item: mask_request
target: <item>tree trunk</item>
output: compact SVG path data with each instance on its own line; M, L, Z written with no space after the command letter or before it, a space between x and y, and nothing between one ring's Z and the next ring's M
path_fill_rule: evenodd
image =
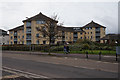
M50 42L49 45L49 54L50 56L51 47Z

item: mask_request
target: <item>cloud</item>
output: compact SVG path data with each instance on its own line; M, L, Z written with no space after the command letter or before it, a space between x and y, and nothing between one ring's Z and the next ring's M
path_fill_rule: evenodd
M49 16L53 15L53 13L57 13L60 19L59 18L59 22L64 22L64 25L67 26L76 26L81 27L88 23L92 20L93 20L98 23L107 27L107 33L108 33L112 32L117 33L118 25L117 26L118 14L117 16L118 10L117 12L118 8L117 2L84 2L76 2L72 1L74 2L3 2L1 7L0 8L2 15L0 18L2 18L2 21L1 26L4 26L5 29L7 30L18 26L24 23L21 21L25 19L25 17L31 17L41 12L46 15Z

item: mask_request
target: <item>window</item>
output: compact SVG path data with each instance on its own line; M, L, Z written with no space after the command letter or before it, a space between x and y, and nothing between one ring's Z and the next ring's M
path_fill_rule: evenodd
M88 38L89 40L89 35Z
M22 41L22 44L24 44L24 41Z
M46 29L45 25L42 29L45 30L46 30Z
M36 44L39 44L39 40L38 41L37 39Z
M12 34L14 32L9 32Z
M24 38L24 36L21 37Z
M20 36L17 37L20 38Z
M91 38L92 40L92 35Z
M11 43L12 45L12 42Z
M85 28L88 29L90 28Z
M39 37L39 34L36 34L36 37Z
M81 38L82 40L82 37Z
M31 26L31 22L26 22L26 26L29 27L27 26Z
M13 39L12 35L11 38L12 39Z
M88 33L89 35L89 32Z
M24 33L24 30L22 30L22 33Z
M45 21L36 21L36 24L45 24Z
M44 35L43 33L43 37L46 37L45 33Z
M92 35L92 32L91 33Z
M92 29L92 27L89 27L89 29Z
M20 44L20 42L17 43Z
M43 41L43 44L46 44L46 41Z
M103 32L105 29L106 28L103 28Z
M81 33L80 33L81 35L83 34Z

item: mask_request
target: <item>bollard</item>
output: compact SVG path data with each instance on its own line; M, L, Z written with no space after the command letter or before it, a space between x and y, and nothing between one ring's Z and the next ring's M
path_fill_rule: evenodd
M86 57L88 60L88 52L86 52Z
M116 52L116 62L117 60L118 62L117 57L118 56Z
M101 50L99 53L99 60L101 60Z

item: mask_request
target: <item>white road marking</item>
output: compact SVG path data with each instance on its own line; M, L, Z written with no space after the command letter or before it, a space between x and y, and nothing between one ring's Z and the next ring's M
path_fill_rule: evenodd
M78 60L76 57L75 60Z
M119 64L117 63L107 62L99 61L95 61L98 62L106 63L115 64Z
M93 68L80 66L74 66L74 67L87 69L95 70L104 71L117 73L116 71L113 71L111 70L112 71L108 70L97 68Z
M65 57L66 60L68 57Z
M115 58L117 56L102 56L105 57L110 57Z
M5 69L3 69L4 71L11 72L11 73L15 73L15 74L22 75L22 76L26 76L26 77L33 77L33 78L49 78L45 76L39 75L38 74L30 73L30 72L26 72L27 71L17 70L17 69L14 69L7 67L4 66L3 68L5 68ZM8 70L6 70L7 68ZM19 72L17 73L17 72ZM19 73L19 74L18 73Z

